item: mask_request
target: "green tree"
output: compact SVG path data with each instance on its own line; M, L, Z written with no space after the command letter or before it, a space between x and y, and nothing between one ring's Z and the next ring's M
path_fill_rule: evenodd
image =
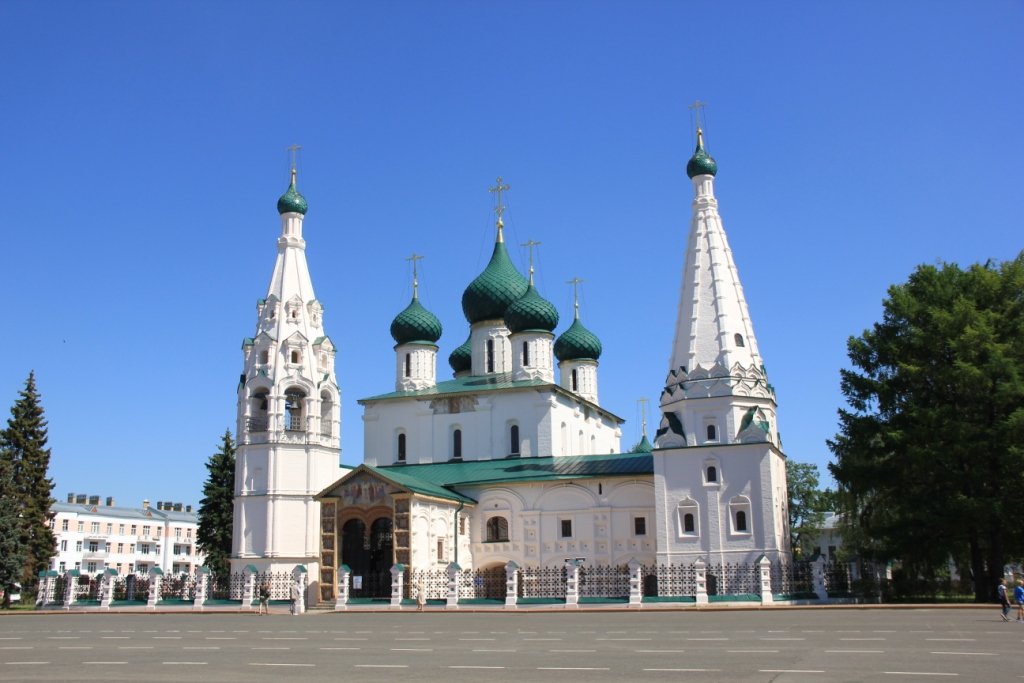
M20 538L24 559L21 580L23 591L33 595L36 590L38 572L47 569L55 550L55 538L49 524L51 518L53 481L47 477L51 452L47 445L47 425L32 371L28 377L25 387L12 407L7 426L0 434L0 446L10 460L15 493L18 509Z
M839 410L840 432L828 443L837 460L829 467L837 483L851 539L863 556L879 560L899 560L911 575L932 576L952 561L970 567L976 601L990 600L1007 558L1019 558L1024 550L1024 526L1014 523L1024 492L1024 450L1020 437L1024 430L1024 251L1012 261L961 268L953 264L917 267L906 283L890 287L881 322L847 342L852 368L841 370L841 387L850 408Z
M9 456L9 449L3 449L0 453L0 587L4 592L2 608L7 609L10 605L10 597L14 584L21 581L25 558L21 537L18 497L14 486L13 469L13 462Z
M233 529L233 507L235 472L235 446L229 429L223 435L220 449L210 457L207 463L208 477L204 485L203 495L198 512L197 543L206 556L206 565L216 574L226 574L229 570L229 560L232 551Z
M819 536L823 525L826 500L819 488L819 472L817 466L811 463L798 463L787 459L786 466L789 523L792 546L795 553L804 558L809 558L813 541Z

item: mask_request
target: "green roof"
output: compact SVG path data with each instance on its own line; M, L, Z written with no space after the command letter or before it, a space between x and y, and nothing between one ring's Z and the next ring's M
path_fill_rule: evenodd
M390 333L398 345L414 342L424 342L435 343L442 335L442 325L436 316L423 307L415 293L410 304L395 317L390 327Z
M462 306L466 318L470 324L490 319L501 319L509 306L527 292L528 282L510 261L504 241L496 241L490 261L483 272L472 282L463 293Z
M306 199L297 191L295 181L295 173L293 169L290 186L277 202L277 207L279 214L292 212L302 214L306 214L308 207Z
M471 370L472 365L471 346L471 337L467 337L466 341L452 352L449 357L449 364L454 372L458 373Z
M553 349L554 354L559 361L588 359L597 361L602 352L602 345L599 339L581 323L577 316L569 328L556 339Z
M556 328L560 317L557 311L553 305L539 294L532 283L528 285L526 293L507 308L504 314L504 319L507 326L512 333L516 333L531 330L539 330L550 332Z
M694 154L688 162L686 168L688 177L693 178L698 175L708 175L715 176L717 172L717 165L714 159L705 151L702 138L698 128L698 142Z

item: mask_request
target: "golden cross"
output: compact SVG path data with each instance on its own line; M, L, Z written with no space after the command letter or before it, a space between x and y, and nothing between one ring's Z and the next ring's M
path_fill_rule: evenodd
M417 261L426 258L422 255L419 255L414 252L411 256L404 259L412 262L413 272L413 294L414 298L418 296Z
M693 104L688 107L691 110L695 112L696 122L696 126L699 130L701 127L701 112L703 108L708 104L697 99Z
M534 265L533 258L534 250L533 248L542 244L531 239L521 245L528 248L529 252L529 271L530 283L533 284Z
M645 397L640 397L637 401L639 407L641 411L641 415L642 437L646 437L646 424L647 406L649 399Z
M572 284L574 292L574 315L577 320L579 316L578 285L585 281L575 276L572 280L568 281L567 280L567 284Z
M299 145L293 144L286 149L290 152L291 165L291 169L294 173L297 167L297 161L298 151L303 148Z
M502 183L502 178L498 177L496 180L496 186L489 188L489 192L496 193L497 199L497 204L495 211L500 222L505 207L501 202L502 192L510 190L510 185Z

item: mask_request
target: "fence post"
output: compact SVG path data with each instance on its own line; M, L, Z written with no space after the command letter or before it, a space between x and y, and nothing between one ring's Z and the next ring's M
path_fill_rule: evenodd
M392 578L391 585L392 591L390 607L394 609L400 609L403 597L404 575L406 567L400 563L396 563L390 570Z
M517 609L518 584L518 574L519 566L515 562L510 560L505 566L506 578L506 588L505 609Z
M250 564L243 569L244 575L244 579L242 601L242 608L251 610L255 596L255 587L257 571L256 565Z
M36 602L36 608L38 609L51 602L54 590L54 578L57 572L51 571L40 571L38 575L39 579Z
M565 563L566 579L566 591L565 604L566 608L577 608L579 599L579 566L576 560L570 560Z
M642 603L642 578L641 573L643 565L635 558L632 558L627 565L629 573L629 607L640 607Z
M208 598L208 578L210 574L210 570L208 566L200 566L196 571L195 579L196 583L195 596L193 604L193 611L203 611L206 602Z
M819 600L828 601L828 596L825 578L825 561L824 557L819 555L818 558L811 563L813 583L813 588Z
M446 605L446 609L458 609L459 591L461 568L457 563L453 562L448 565L447 570L448 580Z
M347 610L347 605L349 598L349 581L351 574L351 569L347 564L343 564L338 567L339 583L338 582L334 611L343 611Z
M695 596L697 605L703 605L708 604L707 585L707 566L702 558L697 558L693 565L695 572L696 595Z
M306 595L308 571L304 565L297 565L292 571L293 583L291 590L291 612L294 617L305 613L306 609Z
M99 600L101 609L109 610L113 597L113 583L118 574L116 570L108 567L103 571L100 587L100 591Z
M157 603L161 596L163 573L162 569L158 567L154 567L150 572L150 584L147 605L147 610L155 610Z
M773 599L771 579L771 574L770 567L772 562L763 554L757 563L760 575L760 591L762 604L773 604Z
M76 569L72 569L65 573L65 582L64 609L70 609L75 602L77 597L77 580L80 575L80 571Z

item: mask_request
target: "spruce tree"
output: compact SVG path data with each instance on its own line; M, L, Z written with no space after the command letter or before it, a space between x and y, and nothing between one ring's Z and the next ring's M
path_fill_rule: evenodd
M2 606L5 610L10 604L10 595L15 584L21 581L25 557L21 539L21 534L18 514L19 508L13 477L13 464L9 449L3 448L0 451L0 590L4 591Z
M199 506L197 540L199 548L203 551L206 557L206 564L214 574L226 574L229 570L229 559L232 551L234 483L235 479L235 447L230 430L225 431L219 451L211 455L206 465L209 474L203 489L204 496Z
M18 507L20 538L24 555L21 581L24 592L35 595L38 573L47 569L55 550L55 537L49 525L54 501L52 497L53 481L47 477L51 450L47 447L47 424L36 387L34 372L30 372L25 387L12 407L7 426L0 434L0 447L6 451L11 463L15 494Z

